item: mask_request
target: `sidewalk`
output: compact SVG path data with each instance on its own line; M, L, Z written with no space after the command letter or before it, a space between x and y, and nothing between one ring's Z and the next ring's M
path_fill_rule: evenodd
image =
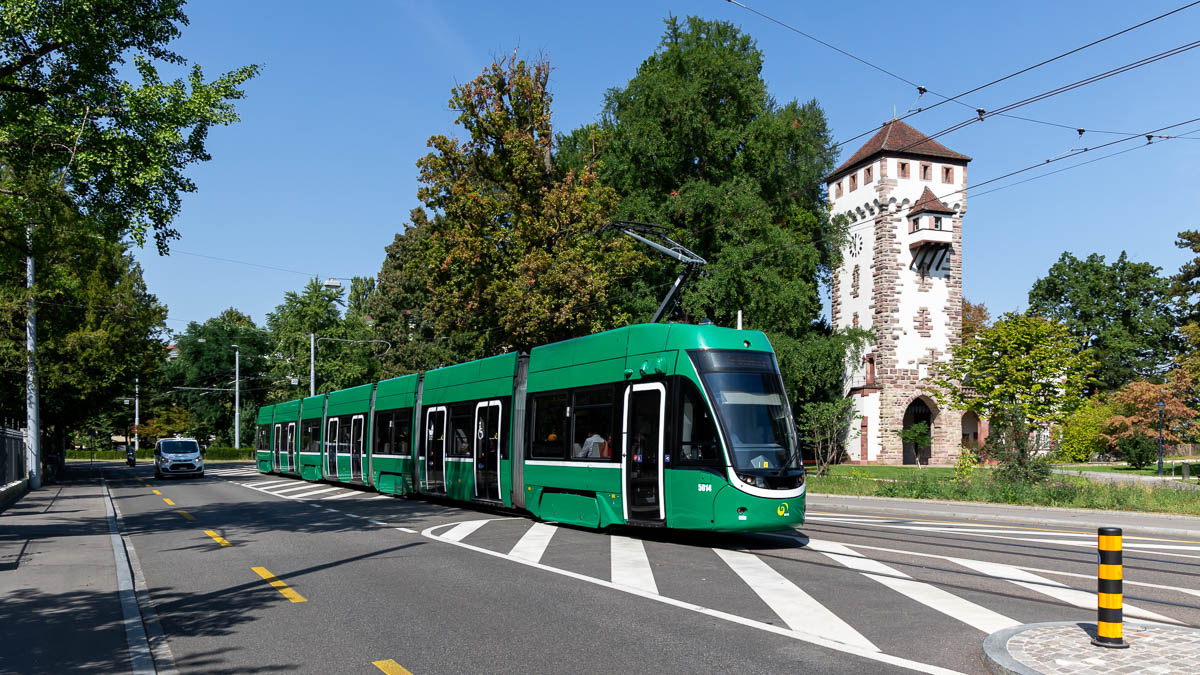
M70 467L59 483L32 491L0 513L0 673L123 672L144 672L148 651L130 650L127 632L143 630L122 539L110 532L110 510L98 468ZM116 560L126 561L123 576Z
M1197 673L1200 658L1200 630L1189 627L1157 625L1141 625L1136 622L1125 622L1123 634L1128 648L1116 649L1095 646L1090 642L1096 635L1096 624L1085 622L1052 622L1019 626L999 631L988 636L983 643L984 659L989 671L998 675L1040 675L1047 672L1062 675L1094 675L1140 673L1163 675Z
M1121 527L1126 535L1135 534L1161 535L1188 538L1200 538L1200 517L1118 511L1107 511L953 501L831 495L812 493L807 495L806 508L810 511L852 511L858 513L875 513L913 519L993 521L1038 526L1047 526L1093 532L1098 527Z

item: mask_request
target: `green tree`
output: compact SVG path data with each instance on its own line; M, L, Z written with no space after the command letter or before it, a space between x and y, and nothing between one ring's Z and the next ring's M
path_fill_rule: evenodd
M998 460L998 465L993 476L995 480L1005 483L1035 483L1045 481L1051 474L1050 455L1039 453L1034 442L1036 431L1031 426L1025 412L1019 405L1011 404L998 410L992 420L992 431L989 436L987 447L988 455Z
M912 424L909 428L897 429L893 431L903 444L912 446L918 468L922 467L922 458L927 465L929 460L928 452L931 447L932 438L928 422L923 421Z
M1194 230L1186 230L1178 233L1175 245L1179 248L1189 250L1194 257L1182 265L1177 274L1171 277L1171 291L1183 304L1185 313L1184 322L1195 323L1200 321L1200 231Z
M1089 385L1093 365L1088 351L1078 351L1067 328L1059 323L1027 314L1007 313L973 340L953 347L951 360L936 367L932 380L933 392L939 403L956 409L972 411L992 421L1001 413L1020 416L1024 424L1060 424L1083 402L1083 395Z
M620 281L644 267L646 257L627 239L598 239L594 233L611 217L617 194L599 184L591 167L572 168L560 177L554 167L548 61L529 63L514 56L495 61L473 80L451 90L450 107L459 112L456 122L468 133L465 142L439 134L428 139L433 151L418 161L421 185L417 194L434 219L421 218L420 230L428 230L413 239L425 275L421 313L439 336L459 336L466 347L456 358L471 358L578 336L626 324L630 316L609 297ZM391 319L410 306L380 314Z
M161 253L178 233L170 225L180 206L180 194L196 190L182 170L189 165L210 159L205 143L210 128L238 121L232 102L244 96L239 87L257 73L256 66L245 66L207 82L199 65L190 67L186 80L163 81L155 63L179 67L187 61L167 47L187 22L182 0L93 0L85 3L56 0L1 0L0 5L0 187L3 224L0 231L11 251L26 252L22 239L26 224L53 225L53 214L66 204L89 216L87 227L113 241L128 233L140 245L151 231ZM139 83L124 81L121 72L136 73Z
M376 355L384 351L383 345L369 341L376 339L367 319L367 311L374 293L374 279L357 277L352 280L349 293L350 305L343 314L345 288L325 288L319 280L311 279L300 293L288 291L282 303L267 317L267 324L274 341L268 377L270 389L268 400L274 402L290 400L307 396L309 391L310 334L317 340L315 365L317 393L321 393L343 389L374 381L379 372Z
M162 338L167 310L147 288L140 268L124 246L87 235L82 227L46 231L47 251L39 265L39 282L35 297L38 310L38 357L42 424L48 437L60 442L101 412L120 417L119 398L133 395L135 377L146 375L165 354ZM24 261L6 256L0 258L0 409L5 417L19 418L24 416L26 294ZM78 221L64 217L62 223Z
M1171 298L1169 281L1159 275L1159 268L1149 264L1129 261L1123 251L1115 262L1107 264L1103 255L1093 254L1081 260L1065 252L1044 277L1036 281L1029 293L1030 312L1060 322L1070 333L1075 352L1091 351L1098 365L1095 377L1100 391L1112 391L1135 379L1159 378L1180 348L1175 326L1177 312Z
M852 422L855 417L855 409L853 399L843 397L830 401L811 401L798 405L800 413L797 417L797 429L802 443L812 451L817 467L817 476L827 475L829 466L841 462L845 457L845 446L848 430L851 437L855 433Z
M669 228L673 237L708 260L707 273L682 292L682 319L695 322L706 317L722 325L733 325L740 309L748 327L765 330L779 354L785 382L797 403L817 396L827 401L839 397L847 344L860 344L862 336L835 335L821 321L821 286L837 263L844 230L830 225L821 190L822 178L833 169L835 153L822 109L814 101L778 103L769 93L761 75L763 56L753 39L728 22L668 18L660 47L644 61L626 87L609 91L601 121L559 139L563 166L595 160L602 182L616 189L621 198L616 215L625 219L658 223ZM631 287L640 298L625 303L637 318L645 320L676 273L675 266L659 260Z
M243 445L252 440L254 412L263 402L267 392L267 359L271 346L268 334L254 324L250 317L230 307L218 316L201 323L192 322L176 340L179 356L169 364L167 381L170 387L185 387L189 389L174 389L173 400L187 409L193 424L189 432L203 442L210 441L225 445L233 445L235 369L235 343L238 347L242 425L240 440Z
M964 342L972 338L980 331L988 327L991 320L990 312L983 303L972 303L964 298L962 302L962 321L961 338Z

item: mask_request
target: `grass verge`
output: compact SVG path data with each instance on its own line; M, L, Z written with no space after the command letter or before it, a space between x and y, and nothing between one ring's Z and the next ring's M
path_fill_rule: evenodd
M903 470L907 473L885 481L860 470L877 467L836 467L845 469L824 477L809 476L808 491L815 494L825 494L947 500L1020 505L1162 513L1200 516L1200 495L1197 491L1167 486L1146 486L1129 484L1097 483L1078 476L1059 475L1041 484L1018 484L1002 482L982 471L966 482L955 482L952 469L943 472Z

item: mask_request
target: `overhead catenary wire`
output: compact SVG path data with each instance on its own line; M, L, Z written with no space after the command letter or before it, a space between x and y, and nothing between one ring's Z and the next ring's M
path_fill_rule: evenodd
M909 112L896 119L905 119L953 101L971 109L977 108L959 99L1054 62L1200 4L1200 0L1194 1L1074 48L952 96L946 96L875 64L778 19L735 0L726 1L795 33L844 55L890 77L918 89L918 99L927 92L944 99L933 104ZM999 113L1024 121L1077 130L1082 127ZM835 144L835 147L846 144L879 130L882 125ZM1088 130L1100 133L1122 133L1108 131Z

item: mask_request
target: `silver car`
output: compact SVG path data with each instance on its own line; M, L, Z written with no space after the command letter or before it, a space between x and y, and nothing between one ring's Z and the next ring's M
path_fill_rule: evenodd
M196 439L184 438L160 439L155 446L155 478L161 478L168 476L189 476L204 477L204 470L203 451Z

